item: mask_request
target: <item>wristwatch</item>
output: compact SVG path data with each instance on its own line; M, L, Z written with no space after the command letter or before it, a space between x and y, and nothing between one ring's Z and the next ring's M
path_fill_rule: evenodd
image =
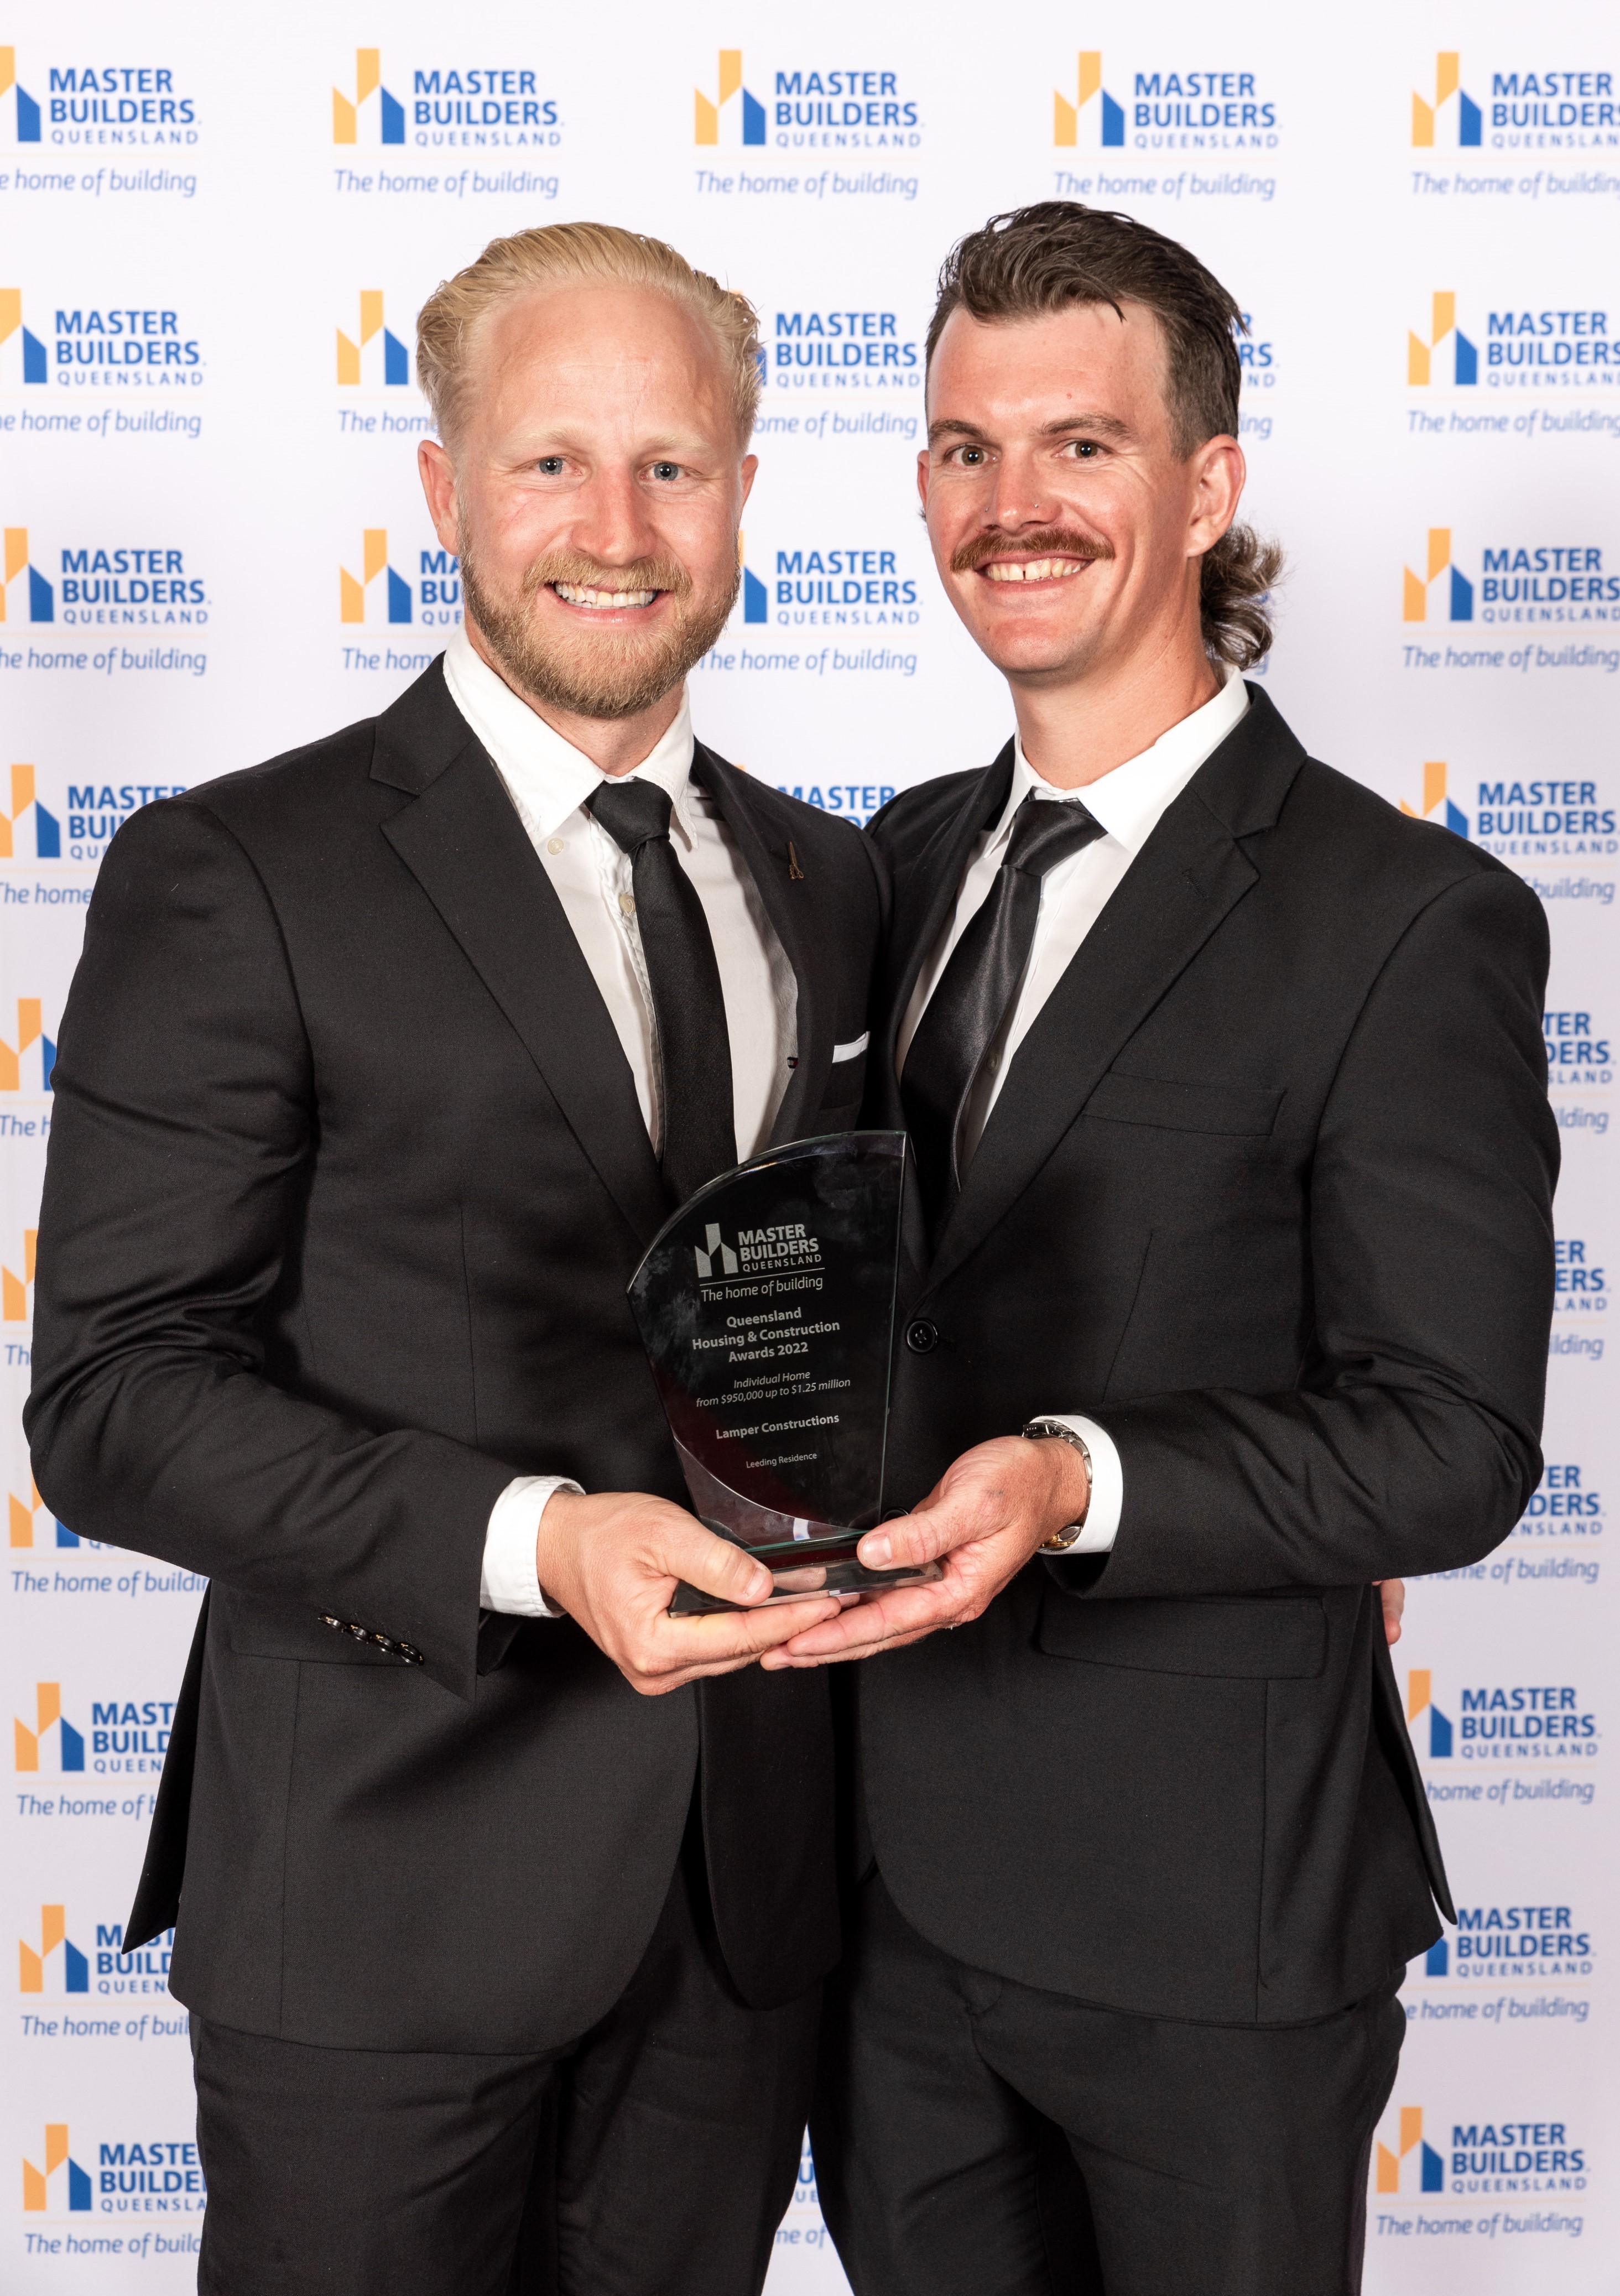
M1093 1479L1092 1461L1088 1445L1079 1433L1059 1419L1040 1416L1027 1423L1019 1432L1026 1439L1054 1438L1066 1442L1079 1451L1085 1464L1087 1477L1087 1505L1077 1521L1051 1534L1039 1544L1036 1553L1064 1553L1072 1549L1081 1537L1089 1512Z

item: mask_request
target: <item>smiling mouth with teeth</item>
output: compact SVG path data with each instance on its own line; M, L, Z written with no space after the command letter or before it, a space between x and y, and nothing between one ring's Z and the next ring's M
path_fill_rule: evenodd
M1089 559L1047 557L1023 561L997 560L985 564L978 570L989 580L1001 583L1030 582L1052 578L1060 579L1075 576L1092 561Z
M569 604L595 611L650 605L660 594L656 588L615 590L585 586L561 581L555 581L550 586L557 596Z

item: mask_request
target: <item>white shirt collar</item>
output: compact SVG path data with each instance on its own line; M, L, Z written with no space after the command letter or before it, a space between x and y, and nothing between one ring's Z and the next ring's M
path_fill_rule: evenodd
M450 636L444 660L444 676L454 701L496 767L531 833L548 838L610 777L518 695L478 654L462 626ZM683 689L676 717L653 750L629 777L650 779L670 796L674 818L690 844L694 832L690 777L694 746L688 694Z
M1016 739L1011 787L1005 809L991 838L992 848L1010 832L1012 816L1027 794L1083 802L1105 831L1133 856L1147 840L1161 816L1248 709L1248 691L1238 670L1229 667L1220 693L1169 729L1146 750L1081 788L1061 791L1043 779L1026 759L1020 739Z

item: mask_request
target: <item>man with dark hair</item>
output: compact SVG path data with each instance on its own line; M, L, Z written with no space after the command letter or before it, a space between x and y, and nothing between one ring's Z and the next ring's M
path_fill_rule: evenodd
M1539 1021L1548 945L1540 904L1495 861L1309 758L1257 684L1275 557L1233 523L1242 483L1233 300L1186 250L1130 219L1056 201L995 219L952 255L932 326L920 491L939 573L968 629L1008 679L1018 733L993 765L906 791L872 825L895 875L895 927L868 1108L912 1134L920 1183L895 1384L889 1488L915 1509L862 1541L874 1566L943 1560L938 1583L888 1591L765 1655L767 1668L893 1652L855 1677L860 1888L813 2122L823 2204L857 2295L1339 2296L1359 2284L1367 2157L1404 2031L1396 1985L1452 1909L1370 1582L1472 1562L1506 1536L1534 1487L1553 1267L1550 1203L1556 1159Z

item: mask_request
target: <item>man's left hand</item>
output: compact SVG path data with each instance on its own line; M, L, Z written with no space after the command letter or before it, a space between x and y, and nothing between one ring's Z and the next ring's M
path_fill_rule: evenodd
M1084 1460L1077 1447L1060 1439L1010 1437L981 1444L958 1458L917 1509L863 1536L858 1558L871 1568L896 1569L940 1561L944 1573L937 1582L884 1589L779 1646L759 1661L765 1671L864 1657L916 1641L937 1630L976 1620L1050 1536L1083 1518L1091 1495Z

